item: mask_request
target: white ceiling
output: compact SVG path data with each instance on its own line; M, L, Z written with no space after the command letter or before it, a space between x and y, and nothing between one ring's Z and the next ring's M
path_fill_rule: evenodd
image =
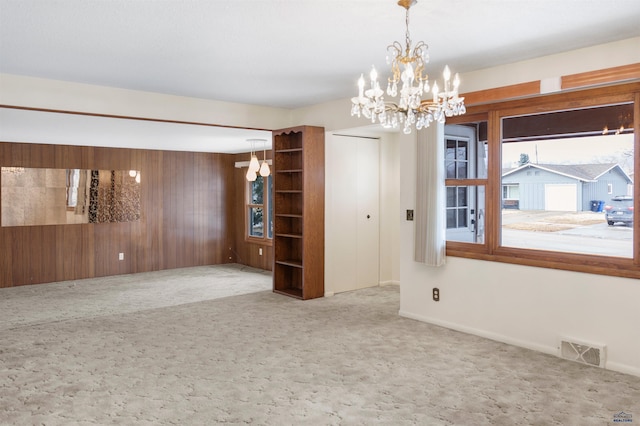
M385 70L385 47L395 40L404 41L404 10L393 0L264 0L0 0L0 72L233 102L288 108L294 108L354 96L358 76L375 64L379 70ZM439 72L447 62L454 72L465 72L623 39L640 36L640 0L420 0L411 10L410 36L415 41L423 40L429 44L431 60L428 71Z

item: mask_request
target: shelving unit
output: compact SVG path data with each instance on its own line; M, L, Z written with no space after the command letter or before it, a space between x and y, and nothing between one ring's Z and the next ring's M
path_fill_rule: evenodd
M324 127L299 126L274 132L273 148L274 168L274 249L273 288L274 292L306 300L324 296Z

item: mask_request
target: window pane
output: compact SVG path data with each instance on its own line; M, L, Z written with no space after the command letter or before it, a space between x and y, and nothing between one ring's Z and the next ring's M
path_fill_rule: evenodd
M460 207L466 207L467 205L467 188L465 187L458 187L458 201L457 206Z
M451 209L446 211L447 228L450 229L454 228L453 229L457 228L456 223L456 211L455 209Z
M264 204L263 195L263 176L258 176L255 181L251 185L251 204Z
M467 151L468 143L463 141L458 141L457 157L457 160L467 160Z
M446 207L455 207L456 205L456 195L455 197L456 192L456 188L454 187L447 187L446 190L447 201L446 202Z
M468 216L466 208L460 208L462 209L458 209L458 225L457 223L458 228L467 227L467 216Z
M615 207L624 199L633 195L633 168L634 146L632 104L625 104L525 116L510 117L502 119L502 176L503 200L501 241L503 246L632 258L633 254L633 210Z
M465 162L459 162L458 165L457 175L456 178L460 179L464 179L468 178L468 170L467 163Z
M249 225L248 227L250 236L259 237L263 237L264 233L263 214L263 208L249 207Z
M445 161L446 178L455 178L456 172L455 174L456 168L455 158L456 140L446 140Z

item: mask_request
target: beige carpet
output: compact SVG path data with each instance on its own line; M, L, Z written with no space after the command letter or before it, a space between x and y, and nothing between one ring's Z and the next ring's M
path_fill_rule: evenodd
M399 317L398 313L399 289L393 286L367 289L304 302L263 290L270 285L270 276L258 271L227 265L75 282L0 290L0 424L17 425L160 425L256 424L277 425L373 425L611 425L621 412L632 416L632 424L640 423L640 378L590 367ZM251 285L235 294L244 281L253 281L257 292L249 293Z

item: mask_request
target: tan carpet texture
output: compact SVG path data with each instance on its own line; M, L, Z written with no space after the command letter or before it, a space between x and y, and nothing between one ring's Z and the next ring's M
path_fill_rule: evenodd
M608 425L623 414L632 416L632 424L640 423L640 378L582 365L550 356L399 317L399 290L397 286L377 287L304 302L270 292L270 275L234 265L224 265L0 290L0 425L204 425L217 424L304 425Z

